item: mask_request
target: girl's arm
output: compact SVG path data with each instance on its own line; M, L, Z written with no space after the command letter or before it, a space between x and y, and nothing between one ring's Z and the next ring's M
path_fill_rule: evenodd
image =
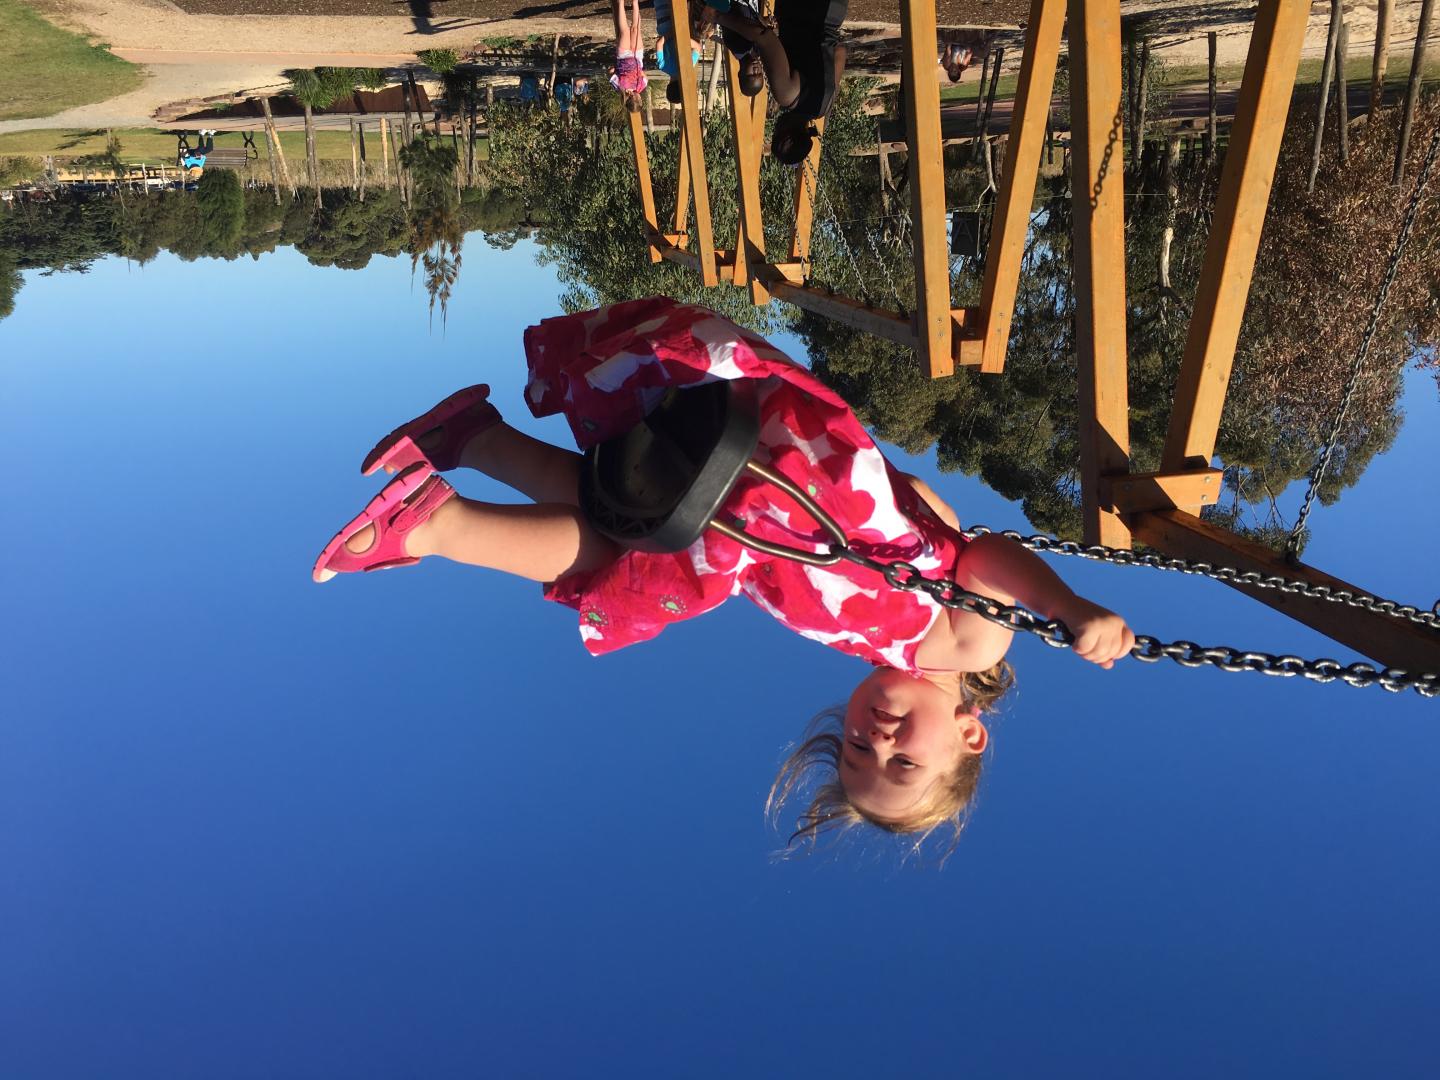
M1109 668L1134 645L1134 635L1121 617L1075 594L1040 558L1008 538L988 534L971 541L965 548L956 567L956 581L964 588L1007 604L1019 603L1048 618L1059 618L1076 634L1075 652L1083 658ZM950 611L950 625L955 641L954 658L962 665L959 670L983 670L1005 656L1013 632L971 613ZM958 515L922 479L906 475L906 480L943 522L959 531Z
M966 546L958 562L956 580L962 587L1005 603L1018 603L1049 619L1059 619L1075 634L1074 653L1107 669L1135 645L1135 637L1123 618L1074 593L1040 558L1008 538L990 534L976 538ZM1006 631L974 615L952 612L952 626L958 617L979 621L1008 635Z

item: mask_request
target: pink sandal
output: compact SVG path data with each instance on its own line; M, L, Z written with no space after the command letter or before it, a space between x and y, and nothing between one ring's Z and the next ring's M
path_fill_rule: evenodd
M362 475L370 475L384 466L399 471L413 464L426 463L436 471L447 471L456 467L463 449L470 439L500 421L500 413L488 403L489 386L478 384L451 394L424 414L395 429L373 448L362 463ZM424 434L440 428L440 443L426 454L417 442ZM457 420L464 411L478 403L486 403L475 416Z
M429 519L437 509L455 495L455 489L422 463L404 469L367 505L363 512L341 529L321 553L312 570L312 578L317 582L329 580L321 575L326 570L336 573L379 570L416 564L420 559L406 554L405 539L409 532ZM369 547L363 552L352 552L345 546L347 541L366 526L374 526L375 534Z

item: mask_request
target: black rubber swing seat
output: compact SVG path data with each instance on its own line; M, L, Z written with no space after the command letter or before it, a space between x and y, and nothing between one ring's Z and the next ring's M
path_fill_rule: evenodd
M627 548L652 552L677 552L688 548L707 528L756 449L759 436L759 406L754 380L723 380L690 387L670 389L640 424L623 434L592 447L585 453L580 482L580 507L589 522L603 534Z

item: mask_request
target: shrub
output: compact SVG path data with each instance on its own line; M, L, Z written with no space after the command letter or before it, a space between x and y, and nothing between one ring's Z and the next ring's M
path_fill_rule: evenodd
M459 56L455 50L446 48L422 50L416 53L419 60L437 74L444 75L454 71L459 64Z

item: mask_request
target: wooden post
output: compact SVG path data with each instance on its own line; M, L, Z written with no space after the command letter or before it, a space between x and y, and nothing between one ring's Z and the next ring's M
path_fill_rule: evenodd
M719 99L719 78L722 60L722 56L729 56L728 50L724 48L722 39L717 35L714 39L714 46L706 98L706 106L708 111L713 111L717 106ZM732 99L736 96L731 92Z
M917 302L915 337L920 356L932 379L953 374L949 262L946 241L945 201L938 82L934 73L936 24L934 0L900 0L902 27L902 76L906 83L906 127L909 160Z
M1345 69L1347 58L1348 36L1348 27L1343 21L1340 27L1337 45L1337 61L1335 67L1335 85L1337 116L1339 131L1339 157L1342 164L1349 164L1349 149L1348 128L1349 124L1348 97ZM1339 5L1343 7L1343 0L1336 0Z
M561 42L561 34L557 33L554 38L552 50L552 65L548 85L551 98L553 99L555 86L558 73L558 59Z
M1100 505L1100 477L1129 471L1128 401L1124 240L1124 163L1120 0L1069 0L1073 163L1071 172L1073 219L1073 262L1075 305L1075 348L1079 402L1079 438L1083 527L1086 542L1129 549L1131 533L1121 517Z
M1393 177L1393 181L1398 184L1403 176L1414 112L1420 89L1427 48L1427 40L1435 0L1423 0L1416 30L1416 39L1408 81Z
M673 220L673 232L677 234L686 234L688 227L688 220L691 192L691 181L689 163L690 159L687 144L687 132L682 124L679 136L676 205Z
M647 87L642 96L644 116L644 130L647 134L653 132L654 128L653 89L647 82Z
M1440 635L1426 627L1341 604L1267 589L1234 585L1238 590L1385 665L1412 670L1436 670L1440 660ZM1333 590L1366 591L1303 564L1292 564L1268 548L1210 525L1186 511L1145 511L1132 518L1136 540L1174 556L1330 586Z
M1248 293L1308 17L1311 0L1275 0L1259 7L1219 186L1209 239L1198 285L1162 460L1165 471L1206 466L1210 463Z
M366 153L366 145L364 129L364 120L357 124L359 144L359 199L362 204L365 200L368 175L368 165Z
M1373 119L1382 104L1386 69L1388 65L1388 56L1392 17L1395 0L1377 0L1377 22L1369 105L1369 116Z
M982 62L982 69L976 91L975 119L974 121L972 153L978 157L978 144L982 134L982 123L984 119L984 108L986 91L989 79L992 55L988 47ZM901 92L903 97L905 88L902 84ZM900 108L906 108L903 99Z
M1148 96L1148 78L1151 50L1151 41L1147 38L1142 42L1138 72L1138 81L1136 91L1136 101L1135 124L1132 136L1132 163L1137 169L1143 161L1143 152Z
M1002 180L994 209L980 304L981 371L989 374L1003 371L1040 162L1041 143L1047 132L1061 36L1066 13L1064 0L1031 0L1029 15Z
M760 149L753 131L754 117L751 103L740 89L740 63L725 49L724 55L737 176L738 229L734 260L733 284L747 284L752 303L758 306L769 302L770 296L764 282L758 275L767 262L759 181Z
M632 144L637 178L641 195L642 211L648 232L647 243L651 263L658 263L662 258L654 238L660 231L653 191L647 144L639 115L626 111Z
M355 121L353 117L349 119L350 138L352 154L352 191L358 189L359 183L359 157L358 140Z
M267 124L264 129L267 142L267 155L276 205L281 205L281 185L278 162L271 126Z
M1208 123L1205 142L1205 158L1208 163L1213 164L1216 159L1218 148L1217 83L1217 33L1212 31L1208 33Z
M1004 48L997 48L994 53L988 89L985 98L985 106L980 135L981 142L988 140L988 134L998 89L998 85L1004 54Z
M672 9L676 30L675 56L681 85L684 149L688 162L695 207L695 226L702 284L709 288L719 283L717 269L703 143L703 119L699 110L696 72L686 37L690 23L688 0L672 0Z
M1329 93L1343 12L1342 0L1330 0L1330 21L1319 89L1315 130L1313 138L1311 161L1307 184L1307 191L1313 192L1320 163Z
M292 200L297 197L296 185L292 179L285 159L279 135L275 125L268 96L261 96L261 103L267 134L271 142L272 152L278 159L281 175L290 193Z
M382 161L384 181L387 188L390 183L390 140L388 119L382 115L380 119L380 138L382 150Z

